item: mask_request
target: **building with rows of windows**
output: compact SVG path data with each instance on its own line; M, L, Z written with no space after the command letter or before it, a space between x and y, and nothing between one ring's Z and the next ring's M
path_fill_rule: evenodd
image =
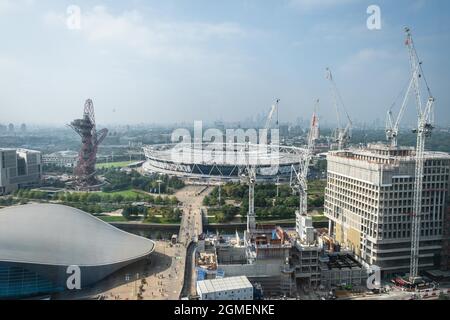
M327 157L328 164L327 183L325 198L325 214L330 220L329 233L341 246L354 252L357 259L366 264L379 266L385 276L396 273L409 271L411 252L411 222L413 208L415 173L415 150L410 148L392 148L380 145L373 145L366 148L330 152ZM446 267L448 250L444 225L448 225L450 154L435 152L426 152L424 173L419 266L422 270Z
M41 154L39 151L20 149L0 148L0 195L8 194L13 192L20 188L25 187L35 186L39 185L42 177Z

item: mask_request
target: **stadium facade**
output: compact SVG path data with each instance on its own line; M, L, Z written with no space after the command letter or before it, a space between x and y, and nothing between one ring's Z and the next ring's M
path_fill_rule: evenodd
M185 178L203 180L223 180L236 181L241 178L242 171L247 165L252 164L256 165L257 176L258 180L273 180L279 178L289 178L291 173L292 166L298 166L299 160L305 151L300 148L283 146L267 145L258 145L240 144L224 144L188 144L182 145L178 144L165 144L163 145L144 146L144 150L146 161L143 166L144 170L148 173L155 173L166 174Z
M81 289L91 286L118 270L129 264L148 257L153 251L156 245L152 241L120 230L80 210L66 206L45 204L34 204L7 208L0 211L0 299L17 299L47 295L67 290L67 281L71 274L67 268L75 266L79 268Z

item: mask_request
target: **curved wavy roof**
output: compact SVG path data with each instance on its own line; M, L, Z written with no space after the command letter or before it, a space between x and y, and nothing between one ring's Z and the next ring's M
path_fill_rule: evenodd
M146 256L154 250L155 245L153 241L122 231L98 219L87 213L77 209L61 205L43 204L28 205L11 207L0 210L0 261L17 262L23 263L53 265L101 266L124 262Z

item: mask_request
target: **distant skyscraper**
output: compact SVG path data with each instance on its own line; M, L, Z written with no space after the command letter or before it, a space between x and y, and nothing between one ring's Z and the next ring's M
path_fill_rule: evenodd
M27 127L25 123L24 123L22 124L21 125L21 129L20 129L22 133L25 133L27 131Z
M10 132L14 132L15 128L14 129L14 124L10 123L8 126L8 131Z

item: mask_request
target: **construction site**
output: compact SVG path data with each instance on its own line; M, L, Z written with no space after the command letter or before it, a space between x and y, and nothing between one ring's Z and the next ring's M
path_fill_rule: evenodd
M275 225L257 225L254 207L254 189L257 182L254 165L247 163L241 179L249 186L249 207L246 230L243 236L210 235L200 240L196 264L198 277L205 279L220 277L247 276L251 282L261 287L265 296L302 297L313 291L333 292L338 289L350 289L363 292L376 287L377 292L383 289L379 280L368 284L368 278L377 270L379 279L391 280L394 285L407 290L418 290L437 285L429 278L430 274L445 280L449 278L449 261L450 163L450 154L426 150L426 141L433 131L433 106L435 101L424 75L421 62L418 57L410 30L406 28L406 41L411 69L410 83L404 95L398 117L394 119L392 108L387 112L386 131L387 143L374 144L362 147L351 147L352 120L346 109L330 69L327 69L327 78L330 83L338 121L334 136L334 150L328 153L327 185L325 195L325 214L329 221L328 229L315 229L307 209L308 172L318 134L318 113L313 114L306 150L299 159L298 165L292 165L290 185L299 198L299 209L296 213L296 230L282 228ZM401 121L406 111L410 96L413 96L417 108L416 148L407 148L398 145L397 138L400 132ZM422 101L421 82L426 82L426 103ZM342 111L347 121L345 125L339 124Z

